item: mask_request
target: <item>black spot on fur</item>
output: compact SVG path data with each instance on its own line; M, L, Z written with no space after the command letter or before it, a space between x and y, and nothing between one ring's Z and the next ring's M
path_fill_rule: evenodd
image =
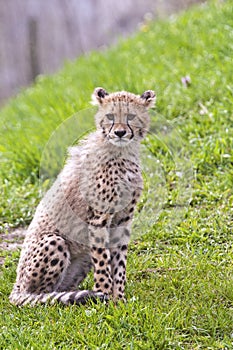
M53 259L50 264L52 265L50 266L54 266L58 264L59 260L57 259Z
M103 220L102 224L101 225L102 227L106 226L107 222L107 220Z
M123 260L120 260L119 265L120 266L121 266L125 268L125 264Z
M109 272L107 270L103 269L102 268L101 273L107 277L109 277Z

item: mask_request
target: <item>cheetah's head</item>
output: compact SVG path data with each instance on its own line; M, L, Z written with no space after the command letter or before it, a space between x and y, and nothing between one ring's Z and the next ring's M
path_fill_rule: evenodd
M95 118L97 129L101 131L105 139L116 146L123 147L133 141L140 141L146 134L149 128L150 119L149 117L148 110L154 106L155 102L155 93L151 90L146 91L140 96L128 92L122 91L109 94L103 88L99 87L94 90L93 96L93 104L97 104L99 108Z

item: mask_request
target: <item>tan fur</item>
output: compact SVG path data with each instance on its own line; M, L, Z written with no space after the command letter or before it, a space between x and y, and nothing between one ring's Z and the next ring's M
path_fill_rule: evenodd
M51 299L64 303L83 303L89 298L105 298L105 294L116 299L124 299L124 287L126 279L126 258L132 218L135 207L143 188L139 159L139 143L149 129L149 120L148 109L154 106L155 94L150 90L144 93L141 97L124 91L108 94L103 88L96 88L94 94L94 101L98 104L99 108L95 118L97 131L91 134L79 146L71 147L69 158L64 168L51 188L42 200L28 229L17 270L17 279L10 297L11 302L20 305L46 302ZM76 291L76 288L94 265L94 291Z

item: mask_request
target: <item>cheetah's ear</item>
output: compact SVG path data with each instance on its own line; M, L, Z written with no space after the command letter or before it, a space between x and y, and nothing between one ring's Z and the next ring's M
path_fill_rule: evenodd
M109 95L106 91L106 90L101 87L97 87L97 89L96 87L92 96L92 102L94 105L101 104L102 104L103 100L105 97L105 96Z
M154 107L156 99L155 92L151 90L148 90L144 92L140 97L143 101L144 105L148 108L150 108Z

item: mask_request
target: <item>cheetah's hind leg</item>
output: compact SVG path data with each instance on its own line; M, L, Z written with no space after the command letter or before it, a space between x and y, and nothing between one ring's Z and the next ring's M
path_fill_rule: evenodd
M53 234L47 234L41 239L35 238L30 239L30 244L23 249L21 255L17 271L17 279L10 297L10 301L16 305L22 305L29 304L34 305L38 303L47 303L54 304L56 301L66 305L71 304L85 304L89 299L95 302L98 300L106 300L105 294L86 290L78 291L64 290L63 285L64 280L68 289L67 275L72 264L70 260L70 252L67 243L63 238ZM70 286L73 283L72 278L74 276L70 276L71 278L69 282Z

